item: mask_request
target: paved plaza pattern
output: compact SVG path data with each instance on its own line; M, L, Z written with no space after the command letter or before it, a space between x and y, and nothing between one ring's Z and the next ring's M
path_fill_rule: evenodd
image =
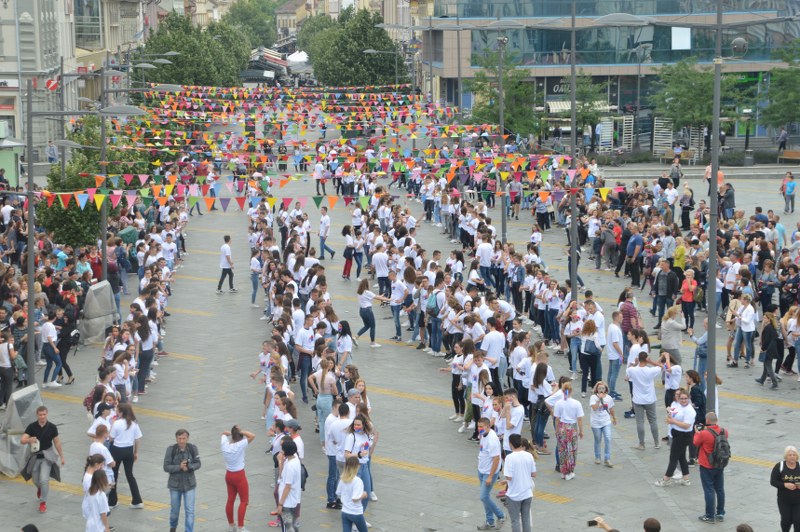
M248 376L258 367L257 355L271 328L259 319L262 310L251 308L246 217L232 202L228 210L190 218L185 266L177 272L164 345L170 356L159 361L157 381L134 407L144 435L134 470L144 499L144 510L129 509L128 486L123 477L120 483L120 505L109 517L118 532L168 531L169 497L162 465L165 449L174 442L175 429L187 428L203 462L197 476L196 531L226 531L224 466L219 447L219 434L237 424L257 435L247 454L246 469L251 491L246 526L250 531L266 531L274 501L272 495L273 465L261 411L262 386ZM375 531L472 531L484 520L477 484L477 446L451 422L450 376L438 370L446 363L406 344L387 340L394 334L389 309L375 309L380 348L371 350L365 340L352 356L367 384L374 424L381 435L371 464L378 501L370 504L366 516ZM654 487L667 467L669 447L636 452L636 422L621 415L630 405L630 395L619 377L624 400L616 405L619 424L613 429L612 470L593 463L588 398L584 399L586 437L580 441L576 478L566 483L554 469L554 455L540 457L533 506L533 528L542 531L583 531L588 520L599 514L620 530L640 530L644 517L657 517L666 531L705 529L696 519L704 510L698 468L691 468L691 486ZM725 369L724 331L717 330L717 366L724 383L719 390L720 424L729 430L734 457L725 472L727 520L712 526L718 530L734 530L737 523L748 522L759 532L779 529L775 491L769 484L770 468L781 459L784 447L800 440L800 383L786 376L777 392L753 383L762 367ZM76 384L42 392L52 422L58 425L67 459L60 483L52 482L47 514L39 514L34 486L19 479L0 479L0 530L16 530L30 521L46 532L83 530L80 484L89 443L85 433L90 424L81 402L92 386L101 355L99 346L82 346L69 361L76 374ZM310 477L302 499L301 526L304 531L341 530L338 511L325 509L326 459L313 428L314 413L299 398L299 385L294 385ZM343 239L338 235L351 217L341 201L331 210L332 230L328 242L338 253L325 263L329 289L339 318L360 329L355 283L341 280ZM750 214L756 205L782 212L778 178L751 180L732 178L738 207ZM627 280L614 278L613 272L595 270L585 254L579 273L605 311L606 323ZM542 257L559 282L568 278L564 230L546 232ZM214 294L219 273L219 250L224 234L231 234L238 293ZM438 228L420 221L417 240L427 251L442 250L444 259L453 247ZM533 219L529 211L509 223L509 240L520 246L528 242ZM313 194L312 181L295 181L275 192L280 198ZM556 376L567 374L567 357L550 354ZM650 308L648 293L636 291L640 309ZM693 357L693 345L685 344L682 353L688 366ZM315 231L319 215L310 201L307 208ZM409 202L414 216L423 220L421 203ZM796 226L797 215L782 219L789 232ZM500 228L499 207L490 212L495 227ZM650 333L655 322L647 312L642 312ZM691 181L699 199L706 185ZM522 433L531 437L528 423ZM124 310L132 296L124 296ZM320 248L314 234L311 245Z

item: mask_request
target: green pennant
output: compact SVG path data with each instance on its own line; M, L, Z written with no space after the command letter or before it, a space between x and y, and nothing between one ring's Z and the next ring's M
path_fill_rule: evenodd
M362 208L362 210L367 210L369 202L369 196L360 196L359 199L360 204Z
M263 191L266 193L268 190L269 186L269 182L266 180L261 180L259 182Z
M194 207L197 202L199 201L200 197L196 196L190 196L188 199L190 208Z
M110 193L110 189L106 188L100 188L98 191L99 193L103 195L107 195Z
M493 192L486 191L481 192L483 199L484 202L487 202L489 197L492 193Z
M145 206L147 207L151 206L153 202L153 198L149 197L142 197L142 200Z
M314 196L312 197L317 208L319 208L323 199L324 199L324 196Z
M162 182L163 181L163 177L159 175L154 175L154 182L156 185L160 185Z
M148 188L142 188L138 190L140 194L143 198L149 196L150 192L150 189Z

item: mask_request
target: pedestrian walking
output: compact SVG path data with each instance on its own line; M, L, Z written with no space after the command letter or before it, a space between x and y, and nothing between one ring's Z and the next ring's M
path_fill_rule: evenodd
M186 429L178 429L175 434L176 443L168 447L165 454L163 466L164 471L169 474L168 487L170 494L170 532L176 532L178 524L181 505L183 499L185 518L185 532L193 532L194 527L196 482L195 471L201 467L201 462L198 450L195 445L188 442L190 434Z
M52 472L56 480L60 479L58 468L59 460L62 467L66 464L57 426L48 420L48 410L46 406L39 406L36 410L37 420L27 426L19 442L23 445L30 445L31 454L23 473L23 478L32 479L37 488L37 497L39 501L39 511L42 513L46 512L46 506L49 490L49 482Z
M143 509L144 505L138 488L138 484L133 472L133 465L138 459L138 451L141 439L143 435L137 421L130 402L118 405L118 417L112 424L110 435L112 442L110 450L115 463L113 471L116 481L109 494L109 504L111 509L115 509L118 504L117 490L120 478L119 473L120 465L124 466L125 476L131 490L131 509Z
M14 348L13 340L9 331L5 331L0 336L0 411L5 410L13 392L14 370L15 361L17 357L17 353Z
M477 530L493 530L501 527L506 518L502 510L492 498L492 488L498 476L501 466L501 444L496 432L491 428L492 422L487 418L483 417L478 420L477 424L480 441L478 460L478 477L480 484L480 499L484 507L486 519L484 523L477 526Z
M798 463L798 451L796 447L790 445L785 448L784 459L773 467L770 478L771 485L777 489L777 502L780 514L780 524L782 532L800 532L800 467Z
M228 278L229 288L229 292L234 293L238 291L234 286L234 271L233 273L234 265L230 244L229 245L231 239L230 235L223 235L224 244L220 248L220 265L221 273L216 292L219 294L223 294L222 287L223 283L226 277Z
M778 340L778 335L777 320L772 312L765 312L763 318L763 326L760 337L761 345L761 354L759 358L763 363L763 369L761 377L754 380L763 386L768 376L772 383L771 389L774 390L778 388L778 378L773 367L774 361L778 356L777 344Z
M108 516L110 509L106 493L109 483L105 473L102 469L97 469L92 475L89 489L85 494L82 503L82 514L86 522L85 532L108 532L110 528L108 521Z
M368 498L368 494L364 489L363 481L359 478L358 474L360 467L359 459L355 456L351 455L346 458L339 482L336 489L336 495L341 501L341 514L342 528L343 532L351 532L354 527L360 532L367 532L368 528L363 514L364 510L362 502Z
M237 530L234 520L233 510L236 497L239 496L239 506L237 516L238 532L247 532L244 526L245 515L249 501L249 487L245 472L245 456L248 446L256 438L253 433L241 430L238 425L234 425L231 430L223 432L221 438L221 450L226 468L225 482L227 489L227 500L225 510L230 532Z
M708 523L721 522L725 519L724 469L730 456L730 447L728 443L728 431L718 426L718 419L715 412L708 412L706 415L705 426L700 425L693 438L693 442L698 450L698 458L701 481L704 493L705 503L705 513L697 517L700 521Z
M533 480L536 476L537 471L533 453L534 449L533 445L518 434L511 434L508 439L512 451L506 455L503 473L507 482L506 497L506 502L511 522L512 532L531 532L531 507L533 495L534 484Z
M359 284L357 291L359 303L359 314L364 325L356 334L356 340L360 339L360 336L369 331L371 343L370 347L377 348L382 347L375 342L376 324L374 313L372 309L373 299L376 299L387 304L391 299L376 294L369 290L369 286L370 282L368 278L363 278Z

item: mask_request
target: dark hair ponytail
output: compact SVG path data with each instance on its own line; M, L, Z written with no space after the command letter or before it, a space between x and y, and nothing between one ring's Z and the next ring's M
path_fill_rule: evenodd
M84 471L86 472L91 466L95 466L104 463L104 459L102 455L98 454L94 454L87 456Z
M237 442L242 440L244 436L243 435L240 429L237 425L234 425L231 430L231 438L233 442Z

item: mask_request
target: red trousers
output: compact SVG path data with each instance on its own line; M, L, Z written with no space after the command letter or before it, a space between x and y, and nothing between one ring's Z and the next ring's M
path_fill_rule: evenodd
M237 494L240 500L237 516L238 522L237 524L240 529L244 527L245 514L249 500L249 486L244 470L234 472L230 471L226 472L225 480L227 488L228 496L225 509L227 519L229 524L233 524L233 508Z

